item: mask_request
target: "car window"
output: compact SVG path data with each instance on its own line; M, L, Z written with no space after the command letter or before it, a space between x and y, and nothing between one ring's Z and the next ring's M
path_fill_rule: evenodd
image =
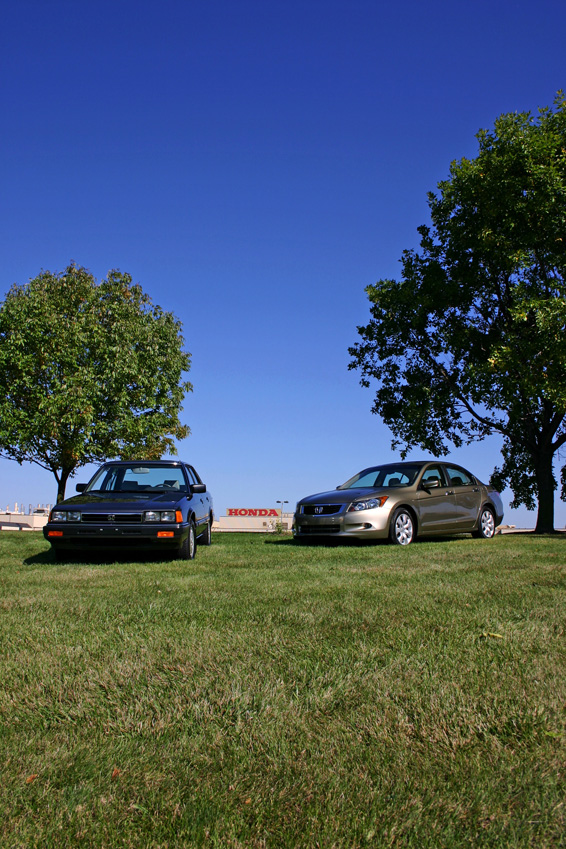
M471 486L474 482L471 476L464 469L446 466L446 470L451 486Z
M88 487L88 491L139 493L144 492L159 491L186 492L187 488L182 468L173 466L145 466L141 464L129 464L103 467L99 472Z
M195 469L191 466L187 467L187 469L189 472L191 483L193 478L194 478L194 482L197 484L202 484L202 480L199 476Z
M426 469L423 475L421 480L421 484L426 486L428 484L435 481L439 481L440 485L445 485L444 478L441 467L439 466L431 466Z
M160 467L149 467L137 466L126 470L120 488L121 491L134 491L139 490L143 491L159 489L181 491L181 487L185 488L185 483L183 474L181 468L168 466Z
M344 488L372 488L376 486L376 481L379 470L373 469L358 476L349 483L349 485L344 484Z
M98 473L88 488L90 490L115 491L118 485L118 467L103 467Z
M362 488L374 488L400 486L406 486L412 484L420 471L421 465L401 464L399 466L391 465L366 469L362 471L340 486L336 488L342 490Z
M384 475L381 486L386 487L406 486L410 484L410 479L408 475L402 471L398 470L395 470Z
M197 483L197 479L196 474L192 468L193 467L187 466L186 468L190 483L193 485Z

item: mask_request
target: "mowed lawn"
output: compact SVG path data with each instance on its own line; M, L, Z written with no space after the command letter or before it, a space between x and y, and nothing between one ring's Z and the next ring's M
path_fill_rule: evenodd
M464 537L416 543L406 549L386 545L296 546L288 536L216 534L211 548L199 548L195 562L91 561L57 564L40 534L0 532L0 846L4 847L323 847L553 847L566 846L566 536L504 535L487 542Z

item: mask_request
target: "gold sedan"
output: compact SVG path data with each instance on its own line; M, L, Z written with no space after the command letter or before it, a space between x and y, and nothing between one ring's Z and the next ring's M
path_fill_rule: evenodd
M419 462L404 462L372 467L363 470L335 490L305 497L297 503L293 527L295 539L300 542L321 538L388 539L397 545L408 545L418 537L467 533L486 539L492 538L503 517L503 506L499 493L492 487L483 483L462 467L446 461L431 460Z

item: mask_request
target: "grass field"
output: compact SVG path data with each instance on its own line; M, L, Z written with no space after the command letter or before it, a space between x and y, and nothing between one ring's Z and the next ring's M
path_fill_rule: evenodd
M505 535L488 542L465 538L416 543L407 549L390 546L295 546L287 536L216 534L211 548L199 548L195 562L81 562L58 565L39 533L0 533L0 846L6 847L274 847L557 847L566 845L566 536Z

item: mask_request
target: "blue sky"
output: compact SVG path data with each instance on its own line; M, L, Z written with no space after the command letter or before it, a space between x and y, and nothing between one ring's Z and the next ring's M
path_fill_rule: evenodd
M336 486L362 467L393 458L390 432L371 411L372 395L348 369L348 347L370 315L364 287L380 278L399 276L401 250L417 246L417 226L428 221L426 193L447 176L450 162L477 152L476 133L503 112L530 110L552 103L556 90L566 87L566 8L562 0L385 2L290 0L283 2L98 0L92 3L60 0L22 0L4 6L0 38L1 90L0 300L13 283L24 283L44 269L62 270L72 259L101 278L113 267L130 273L159 305L180 317L193 364L189 377L194 386L181 414L193 432L179 447L179 456L192 462L213 492L217 514L229 507L263 507ZM49 472L0 459L0 506L54 501L55 485ZM487 481L500 456L496 438L453 452L451 456ZM506 521L532 527L536 514L507 510ZM556 525L566 525L566 505L557 499ZM88 478L91 469L80 471L68 487Z

